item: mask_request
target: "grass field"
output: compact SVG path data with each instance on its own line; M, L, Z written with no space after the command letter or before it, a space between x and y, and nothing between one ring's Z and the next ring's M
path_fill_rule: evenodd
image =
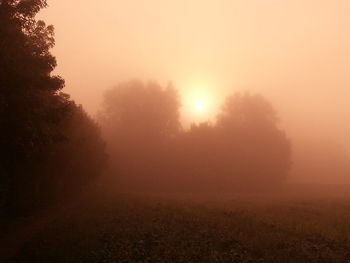
M175 195L125 194L109 194L90 197L55 212L51 212L30 224L30 219L25 227L13 225L11 229L17 233L12 235L12 248L10 242L4 245L7 262L151 262L296 262L350 262L350 199L345 190L343 194L317 195L306 190L302 193L214 195Z

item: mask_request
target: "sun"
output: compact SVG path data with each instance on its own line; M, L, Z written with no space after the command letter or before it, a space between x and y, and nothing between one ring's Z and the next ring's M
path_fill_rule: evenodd
M195 110L201 112L205 110L206 108L206 106L204 102L202 101L198 101L193 104L195 105L193 105Z
M182 103L181 112L182 118L185 125L193 123L197 123L215 121L216 113L217 115L218 102L216 90L214 89L215 85L212 81L203 79L198 79L196 80L184 81L182 85L184 87L180 90L181 96L181 105Z

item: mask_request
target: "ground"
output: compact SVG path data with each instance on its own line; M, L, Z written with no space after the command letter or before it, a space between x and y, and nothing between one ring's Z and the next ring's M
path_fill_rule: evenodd
M11 240L3 244L5 262L107 262L247 262L309 262L338 262L345 263L350 262L350 198L346 194L330 195L314 195L305 193L253 194L209 194L203 195L165 194L123 194L119 193L100 195L93 195L41 216L32 222L33 218L8 228L6 232L7 236L13 231Z

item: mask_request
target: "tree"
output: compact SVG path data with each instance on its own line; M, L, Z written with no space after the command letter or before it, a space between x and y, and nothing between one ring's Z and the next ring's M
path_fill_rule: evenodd
M240 185L253 186L279 184L285 179L289 170L291 161L290 143L284 132L278 127L278 117L276 112L269 102L261 95L237 94L228 98L222 109L215 124L207 123L193 124L189 130L182 130L179 123L178 112L179 105L176 94L171 88L163 89L159 86L151 83L147 85L137 81L122 84L106 93L104 108L102 115L107 139L110 145L110 151L115 169L121 177L135 185L139 185L143 189L148 186L184 189L221 190L230 190L234 187Z
M173 166L172 170L174 171L173 177L177 180L182 181L182 187L186 187L190 189L206 188L211 190L221 183L222 178L217 167L218 162L217 158L217 154L220 150L217 146L220 139L217 135L217 131L216 126L207 122L197 124L193 123L190 127L190 129L180 134L181 135L177 137L173 159Z
M100 130L96 123L86 113L81 106L74 105L70 114L65 117L61 124L60 129L65 138L54 144L47 160L44 164L41 185L37 188L46 190L45 198L54 200L73 195L78 193L87 184L94 181L104 171L107 157L105 150L105 144L101 137Z
M104 123L108 125L115 132L119 132L126 131L128 136L143 139L147 137L146 141L153 140L167 140L180 131L179 113L178 111L179 105L176 92L170 84L164 89L157 84L152 82L145 84L139 81L135 80L120 84L120 85L106 92L105 96L103 112L101 114Z
M115 166L120 175L124 175L133 181L133 175L138 183L143 179L149 182L153 176L161 174L161 167L167 153L166 148L181 130L179 118L179 104L177 94L170 84L165 88L157 84L151 82L146 84L139 81L135 80L120 84L120 85L106 92L101 118L103 125L105 135L109 144L109 152Z
M278 118L275 110L265 98L260 95L252 95L248 93L239 93L228 98L217 121L217 127L221 141L221 159L223 163L222 167L224 171L231 173L238 181L245 181L251 183L264 183L269 184L283 181L286 177L291 164L291 156L290 143L286 135L278 126Z
M64 82L59 76L50 76L56 65L56 60L48 51L54 45L53 26L46 27L44 22L34 20L34 16L41 8L46 6L46 1L26 1L4 0L0 4L0 64L0 112L1 130L0 137L2 148L2 152L6 157L1 160L12 160L24 159L36 152L37 153L43 149L43 145L57 137L55 126L59 123L60 117L69 106L70 102L66 96L58 93L64 87ZM13 168L13 163L5 165Z
M196 189L220 191L231 191L240 187L244 189L249 189L253 187L268 186L279 184L285 180L290 167L291 161L290 143L284 132L278 126L278 117L276 112L269 102L260 95L242 94L238 93L228 98L224 104L215 124L203 123L191 125L190 129L180 134L177 139L173 159L172 169L175 178L191 189Z
M49 51L54 45L54 26L46 26L44 22L35 20L35 15L43 8L47 6L46 0L1 0L0 5L0 137L0 162L1 182L3 186L2 195L11 210L21 210L20 206L29 207L28 200L34 203L44 198L30 199L35 192L44 192L43 186L39 182L43 181L50 182L43 179L50 176L47 169L52 162L57 145L65 141L71 141L70 135L65 132L65 127L69 117L82 112L70 98L61 91L64 86L64 80L60 77L51 74L56 66L56 59ZM47 189L51 189L50 185L46 185ZM86 115L85 120L89 121Z

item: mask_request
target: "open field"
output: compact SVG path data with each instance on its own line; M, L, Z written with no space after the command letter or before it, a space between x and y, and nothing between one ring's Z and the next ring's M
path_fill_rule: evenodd
M17 233L12 236L12 241L3 244L8 262L183 262L328 262L350 262L350 199L346 191L333 191L318 195L306 189L301 193L214 195L182 195L110 194L91 196L60 210L48 214L25 227L13 226L7 230L8 236L12 230Z

